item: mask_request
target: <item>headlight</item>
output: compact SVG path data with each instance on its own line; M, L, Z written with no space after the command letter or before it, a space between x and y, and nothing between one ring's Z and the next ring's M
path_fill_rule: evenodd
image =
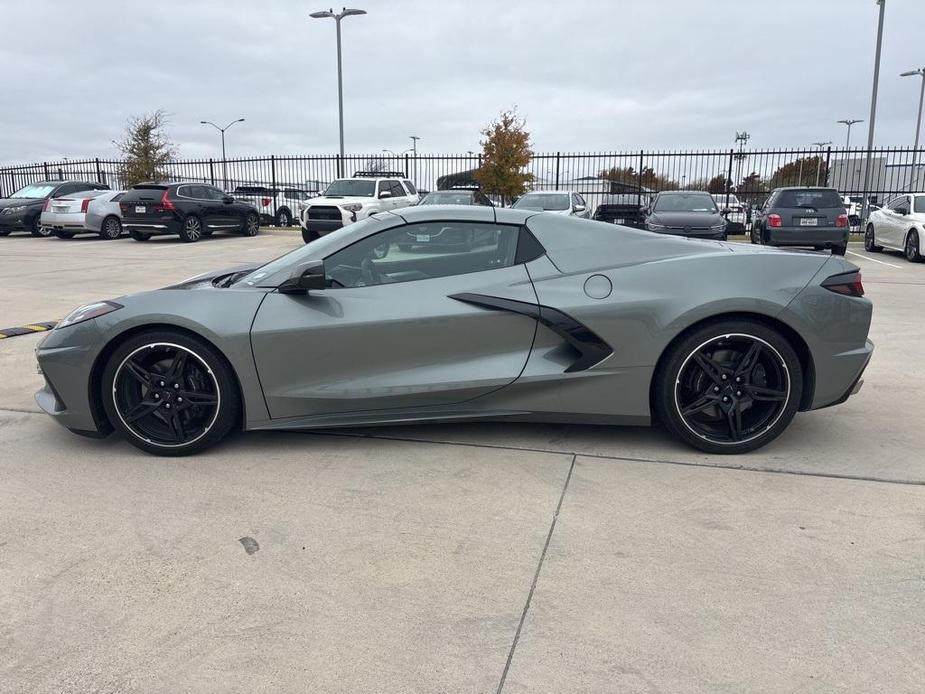
M350 204L346 204L341 206L345 211L352 212L359 212L362 208L362 204L358 203L352 203Z
M716 225L712 225L709 230L715 231L719 231L724 229L726 225L725 223L721 223Z
M25 209L26 209L27 205L20 205L16 206L11 206L4 209L2 211L3 214L10 214L20 212Z
M108 314L123 307L122 305L111 301L103 301L94 303L79 307L70 313L56 325L56 329L64 328Z

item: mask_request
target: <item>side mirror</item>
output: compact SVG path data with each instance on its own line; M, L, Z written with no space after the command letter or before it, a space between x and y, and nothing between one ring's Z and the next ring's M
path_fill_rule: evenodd
M583 205L576 205L574 209L574 211L579 213L583 212L587 210L587 207Z
M379 199L383 199L392 197L392 195L390 191L381 191L378 196Z
M222 202L227 205L232 204L235 200L232 196L228 195L224 195L222 199Z
M326 288L326 281L324 267L324 262L320 260L315 260L299 266L295 270L291 276L278 287L279 292L285 294L304 294L312 290L321 290Z

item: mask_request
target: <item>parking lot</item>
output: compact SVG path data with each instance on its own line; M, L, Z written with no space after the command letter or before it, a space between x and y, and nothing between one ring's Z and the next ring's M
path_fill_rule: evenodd
M40 334L0 339L0 690L19 692L106 691L618 691L921 691L925 670L925 404L923 395L925 267L891 254L870 255L853 242L846 257L862 268L867 295L875 304L871 336L877 347L860 393L839 407L799 415L782 437L748 456L724 457L696 453L656 430L496 423L239 435L197 458L148 457L115 437L100 442L73 436L40 413L31 396L41 385L33 354ZM0 328L57 320L83 302L164 286L211 269L272 258L302 244L297 229L278 229L250 238L217 235L189 245L167 237L145 243L79 238L68 242L17 235L0 240Z

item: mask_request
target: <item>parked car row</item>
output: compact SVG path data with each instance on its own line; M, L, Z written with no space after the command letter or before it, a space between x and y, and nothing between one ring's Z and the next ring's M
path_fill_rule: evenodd
M257 206L245 201L240 201L211 185L195 183L141 183L125 191L112 191L104 184L85 181L44 181L25 186L0 202L0 237L19 231L26 232L38 237L56 236L67 240L79 234L94 233L107 240L117 240L125 230L136 241L146 241L155 235L175 235L185 242L194 242L217 231L235 232L251 237L259 232L260 217Z

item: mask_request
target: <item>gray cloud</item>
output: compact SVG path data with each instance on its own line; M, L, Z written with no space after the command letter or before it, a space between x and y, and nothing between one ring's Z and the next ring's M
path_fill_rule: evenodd
M730 147L735 130L749 130L755 147L800 146L819 140L843 141L837 118L868 118L877 8L872 0L710 0L571 0L567 2L462 0L356 0L370 14L343 23L347 150L354 152L404 149L416 133L425 152L461 152L477 148L480 128L500 110L516 104L532 132L535 149L571 151ZM308 11L325 8L324 1L162 0L156 3L92 0L82 3L34 0L0 8L5 28L0 54L4 98L0 106L0 163L111 154L127 117L162 107L172 114L170 132L185 157L214 156L219 150L218 135L198 122L248 119L228 133L229 154L332 153L337 146L334 22L307 19ZM925 4L917 0L891 0L888 4L876 142L881 145L911 145L918 84L897 74L925 63L921 37L925 22ZM867 125L854 129L854 143L862 143Z

